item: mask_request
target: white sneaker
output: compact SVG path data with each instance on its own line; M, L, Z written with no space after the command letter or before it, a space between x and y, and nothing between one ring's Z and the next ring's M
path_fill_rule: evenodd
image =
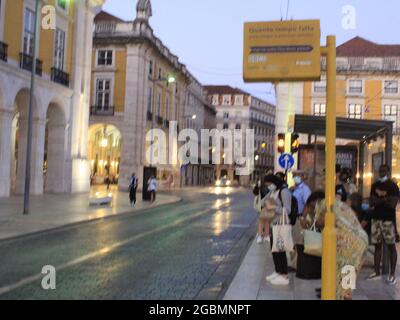
M271 236L266 236L268 237L264 237L264 242L270 243L271 242L270 237Z
M279 274L275 272L272 273L272 274L266 277L266 281L270 281L274 279L279 276Z
M365 280L370 281L374 281L383 279L382 278L382 276L381 275L377 275L375 272L373 273L366 278Z
M257 244L259 244L263 243L263 237L259 235L257 238Z
M285 286L289 285L289 280L288 278L281 275L277 276L279 277L276 277L269 282L273 285L280 286Z

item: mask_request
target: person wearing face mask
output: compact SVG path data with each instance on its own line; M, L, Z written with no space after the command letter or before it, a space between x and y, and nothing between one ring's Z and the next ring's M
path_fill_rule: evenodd
M279 222L285 210L290 216L292 203L292 195L288 188L284 188L284 181L275 175L269 175L265 177L265 183L269 191L266 202L266 205L273 207L275 215L271 224L273 225ZM289 285L288 270L288 264L286 252L276 252L272 253L275 270L272 274L266 277L266 280L273 285L280 286L285 286ZM271 237L271 249L272 247L274 234L272 232Z
M390 178L390 167L387 165L382 165L379 169L379 180L372 185L370 199L370 204L373 209L371 224L371 241L375 246L375 255L374 260L375 268L375 272L370 275L366 280L377 280L381 279L381 272L380 268L382 253L383 242L386 243L389 249L390 267L390 274L387 280L388 284L395 284L396 282L395 274L397 262L396 237L396 208L399 198L399 188Z

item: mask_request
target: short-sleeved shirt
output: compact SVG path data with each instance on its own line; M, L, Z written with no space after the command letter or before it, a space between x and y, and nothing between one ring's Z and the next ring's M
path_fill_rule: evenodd
M375 196L381 199L390 197L394 197L399 198L399 188L392 180L388 180L384 182L378 181L373 184L371 190L371 197ZM372 214L372 219L376 220L387 221L395 221L396 213L396 208L391 207L388 202L384 202L379 205L375 206L374 210ZM378 195L379 189L382 194Z
M298 205L298 214L301 215L302 215L307 201L311 194L311 191L309 187L303 182L300 185L296 186L293 192L293 196L296 198Z

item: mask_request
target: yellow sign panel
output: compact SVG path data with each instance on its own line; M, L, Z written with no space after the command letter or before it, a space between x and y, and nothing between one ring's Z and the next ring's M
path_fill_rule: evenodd
M320 20L299 20L295 21L257 22L244 24L244 72L243 76L245 82L301 81L314 80L319 80L321 75L320 54Z

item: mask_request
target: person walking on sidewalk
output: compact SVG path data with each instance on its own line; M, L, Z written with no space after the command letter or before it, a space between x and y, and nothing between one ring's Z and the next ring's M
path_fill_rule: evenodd
M158 182L155 176L151 176L147 183L148 187L148 191L150 192L150 203L154 203L156 199L156 194L158 186Z
M134 207L136 203L136 195L138 183L138 180L134 172L132 174L129 185L129 197L131 206Z
M284 187L284 181L278 177L274 175L269 175L265 177L265 182L269 191L268 200L272 200L273 203L275 203L275 216L272 221L272 224L276 224L280 221L285 209L288 215L290 215L291 211L292 194L288 189ZM288 263L287 259L286 252L273 252L272 255L275 268L275 272L265 278L273 285L289 285L288 270ZM272 232L271 241L271 249L272 246L274 234Z
M390 178L390 167L387 165L382 165L379 169L379 180L372 185L370 199L370 204L373 209L371 224L371 241L375 246L375 259L374 257L375 272L370 275L366 280L377 280L381 279L381 272L380 268L383 245L384 242L388 247L390 262L390 274L387 280L389 284L395 284L396 282L395 274L397 262L396 237L396 208L399 198L399 188Z

